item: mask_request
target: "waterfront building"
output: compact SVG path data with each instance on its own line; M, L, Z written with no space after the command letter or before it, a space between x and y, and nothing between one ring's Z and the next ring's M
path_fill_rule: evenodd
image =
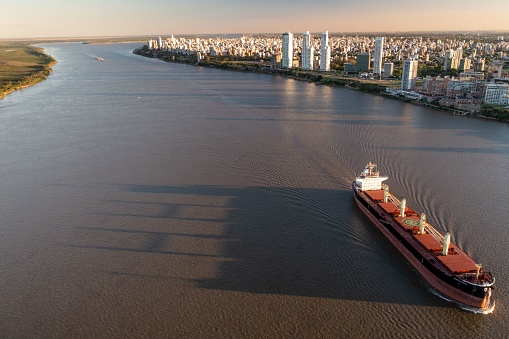
M451 80L447 83L446 90L446 98L453 99L459 96L465 97L468 93L469 94L476 98L482 98L485 92L486 83L484 80L466 81L455 80Z
M282 59L281 63L283 68L292 68L293 66L293 34L290 32L285 32L282 36Z
M271 66L272 68L276 68L281 67L282 55L281 53L275 53L277 54L273 54L271 58Z
M328 31L324 31L326 32L323 32L321 37L320 54L320 70L323 71L330 71L330 61L331 49L329 45L328 44Z
M485 93L484 102L487 104L502 105L509 105L509 84L490 83L486 85L486 89Z
M389 77L393 75L394 65L392 62L386 62L384 65L384 69L383 74L385 78Z
M428 76L423 80L422 87L420 93L421 93L427 96L436 97L440 97L446 95L447 83L451 80L448 76L443 78L439 76L434 77Z
M375 42L374 59L373 74L377 75L381 75L382 70L383 52L383 48L384 38L382 37L376 37Z
M162 39L159 35L157 42L158 41L157 49L158 48L160 50L162 50L163 46L162 45Z
M401 87L402 90L412 90L415 88L415 84L417 75L418 67L418 60L410 59L406 59L403 63L403 65Z
M479 112L480 110L483 99L481 98L476 98L471 94L467 94L464 96L457 96L454 100L454 108L458 109L465 110L472 112Z
M346 74L350 74L357 73L356 66L352 63L345 63L344 66L344 71Z
M438 101L441 105L449 107L452 106L456 108L475 112L479 111L482 103L486 84L484 80L468 81L451 80L447 82L445 96Z
M307 70L312 70L314 65L313 66L314 52L314 48L311 42L311 37L309 33L309 31L303 33L302 52L301 57L302 55L302 69Z
M359 72L369 72L370 69L371 57L369 52L363 52L357 55L356 71Z

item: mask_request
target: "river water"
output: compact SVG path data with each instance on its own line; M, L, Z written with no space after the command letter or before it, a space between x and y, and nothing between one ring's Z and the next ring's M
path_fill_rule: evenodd
M141 44L88 45L75 43L46 45L46 51L58 61L51 76L41 84L13 93L0 101L0 189L2 193L0 236L0 332L2 337L269 337L306 338L411 337L498 338L509 334L508 290L509 196L509 124L463 117L345 89L322 86L275 76L225 71L167 63L134 55L130 52ZM455 242L496 277L495 312L485 315L470 313L434 294L420 276L356 207L349 186L354 177L370 160L378 163L381 172L388 175L392 193L407 198L409 207L427 214L429 222L442 232L450 230Z

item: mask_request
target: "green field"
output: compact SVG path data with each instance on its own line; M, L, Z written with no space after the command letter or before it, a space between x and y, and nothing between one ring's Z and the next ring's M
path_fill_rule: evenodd
M51 72L51 66L56 62L53 58L43 53L43 49L31 46L19 44L0 44L0 98L9 93L17 89L35 84L45 79Z

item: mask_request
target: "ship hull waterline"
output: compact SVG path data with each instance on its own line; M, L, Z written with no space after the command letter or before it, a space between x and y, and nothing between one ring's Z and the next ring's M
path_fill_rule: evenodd
M438 277L427 269L424 264L420 261L406 248L404 244L395 237L358 199L362 199L354 189L354 198L358 206L364 213L404 256L429 284L433 288L446 298L451 299L461 304L480 310L484 310L490 307L491 288L489 288L487 294L483 299L464 292L450 285Z

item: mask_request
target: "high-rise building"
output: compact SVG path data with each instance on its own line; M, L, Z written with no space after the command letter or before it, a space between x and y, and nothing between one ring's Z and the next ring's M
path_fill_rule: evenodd
M393 75L394 65L392 62L386 62L384 65L384 69L383 73L386 78L391 76Z
M459 65L459 61L463 58L463 50L461 47L456 49L456 58L458 62Z
M324 31L326 32L323 32L321 37L320 54L320 70L323 71L330 71L330 61L331 49L329 45L328 44L328 31Z
M455 69L459 69L460 65L460 61L462 58L463 52L462 48L457 48L459 49L453 50L451 49L446 51L446 52L444 60L444 70Z
M160 37L158 37L158 43L157 48L160 50L162 50L163 46L162 45L162 38Z
M410 59L406 59L403 63L403 65L401 87L402 90L413 90L415 87L415 83L417 75L418 67L418 60Z
M271 58L271 66L272 68L281 67L282 56L281 53L275 53L277 54L273 54Z
M381 75L382 69L383 52L383 48L384 38L382 37L376 37L375 42L374 59L373 74L380 75Z
M363 52L357 55L356 68L357 72L367 72L371 69L370 68L371 57L369 52Z
M474 62L474 71L477 72L483 72L485 68L485 59L482 58Z
M311 37L309 33L309 31L303 33L302 54L302 69L307 70L312 70L313 68L314 48L311 43Z
M467 58L462 58L460 61L458 69L460 71L467 71L471 69L471 60Z
M444 70L448 70L452 68L452 63L455 57L455 51L451 49L446 51L444 59Z
M290 32L285 32L282 36L282 59L281 63L283 68L292 68L293 66L293 34Z

